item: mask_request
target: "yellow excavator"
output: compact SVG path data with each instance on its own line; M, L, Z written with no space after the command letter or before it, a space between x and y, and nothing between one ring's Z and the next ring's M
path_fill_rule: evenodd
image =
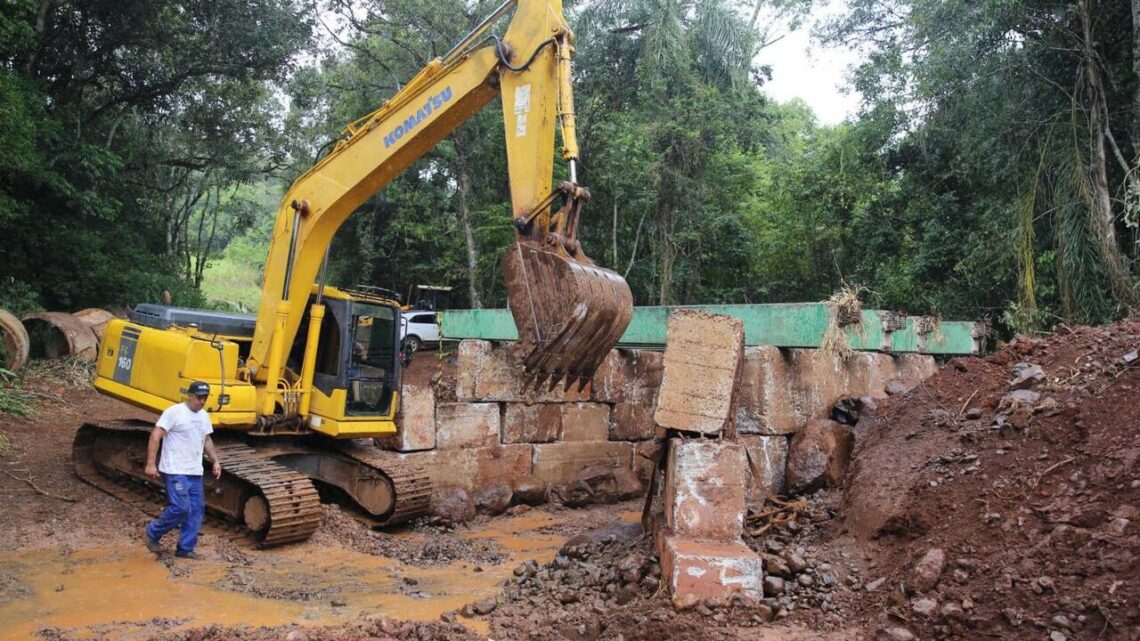
M360 444L360 440L395 434L400 388L400 304L370 288L337 288L325 283L329 246L335 232L353 211L498 95L502 99L515 241L507 250L501 264L519 337L511 352L528 381L535 386L584 385L624 331L632 315L632 293L620 275L592 263L576 238L582 209L590 193L577 183L577 147L571 83L573 36L558 0L507 0L443 57L433 60L378 110L347 126L332 151L297 180L282 200L267 261L257 317L154 305L138 305L129 319L110 322L100 344L94 386L98 391L157 414L180 399L191 380L207 381L213 391L207 402L224 471L218 481L206 475L207 508L266 546L304 540L318 527L321 496L346 501L377 523L397 523L425 512L431 492L428 471L407 457ZM149 422L124 421L81 426L74 441L73 460L80 477L128 501L137 502L156 486L143 474ZM569 179L553 186L555 127L560 128ZM513 9L514 14L502 39L490 33L491 26Z

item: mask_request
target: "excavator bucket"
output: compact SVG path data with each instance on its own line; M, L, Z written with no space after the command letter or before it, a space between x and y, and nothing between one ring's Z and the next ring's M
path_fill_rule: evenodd
M568 390L575 382L581 390L592 377L596 369L627 328L632 316L632 294L626 281L615 272L596 266L588 258L571 256L555 243L542 243L532 240L518 240L507 250L501 264L505 278L510 306L520 337L513 349L515 358L522 364L536 389L546 384L552 391L561 381Z

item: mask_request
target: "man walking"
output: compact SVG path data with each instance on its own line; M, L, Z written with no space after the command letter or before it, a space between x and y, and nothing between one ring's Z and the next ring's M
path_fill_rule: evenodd
M149 440L145 473L155 479L161 471L169 503L163 513L146 527L147 549L157 554L163 552L159 540L168 532L178 527L179 535L175 556L181 558L196 559L195 548L205 509L203 485L203 449L213 462L212 474L218 479L221 474L221 464L210 436L213 430L209 414L203 408L210 391L209 384L195 380L188 387L185 402L170 406L159 418ZM161 443L161 460L156 464L156 457Z

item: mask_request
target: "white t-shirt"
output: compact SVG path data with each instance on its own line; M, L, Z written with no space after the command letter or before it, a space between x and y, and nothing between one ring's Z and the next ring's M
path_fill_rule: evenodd
M183 402L172 406L163 412L156 424L167 432L162 442L158 470L166 474L191 475L203 475L202 463L205 437L213 432L211 420L208 413L204 409L194 412Z

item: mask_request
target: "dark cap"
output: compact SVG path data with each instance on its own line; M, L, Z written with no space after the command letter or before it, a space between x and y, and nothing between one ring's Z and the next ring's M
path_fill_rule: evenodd
M210 388L207 383L199 381L194 381L188 386L187 391L188 394L203 397L209 396Z

